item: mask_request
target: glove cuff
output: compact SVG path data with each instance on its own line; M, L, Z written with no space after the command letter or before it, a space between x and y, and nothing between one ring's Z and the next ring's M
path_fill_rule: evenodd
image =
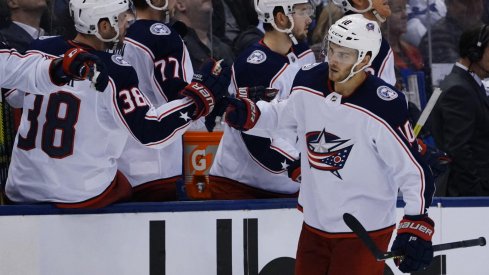
M70 78L65 75L63 71L62 62L62 58L57 58L53 60L52 60L50 65L49 68L49 72L50 78L52 83L58 86L62 86L69 82Z
M406 233L414 235L421 238L426 241L431 241L434 233L434 224L433 220L426 215L421 215L413 216L405 215L403 219L400 221L397 233L398 235Z
M212 112L215 106L215 99L213 95L206 86L200 83L196 82L191 82L180 92L183 96L187 96L191 98L194 102L196 106L195 112L192 116L193 120L200 118L201 116L205 116Z

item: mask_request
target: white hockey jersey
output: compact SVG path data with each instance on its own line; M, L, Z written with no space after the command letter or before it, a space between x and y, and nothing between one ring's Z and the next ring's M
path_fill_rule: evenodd
M51 80L49 73L49 69L52 60L46 59L42 54L34 53L23 55L12 49L4 49L0 48L0 87L7 88L16 88L30 91L36 94L45 94L49 91L57 87Z
M287 152L282 150L283 146L273 146L270 138L258 134L252 135L236 130L226 125L224 129L224 133L220 143L213 163L210 170L209 174L234 180L252 187L273 192L285 194L293 194L299 190L299 184L288 177L286 169L298 155L291 155ZM247 49L237 58L233 65L232 81L229 90L234 95L239 87L265 86L280 90L274 101L278 101L288 98L295 74L303 65L315 62L315 56L306 44L294 45L292 51L286 56L274 52L260 41ZM273 143L281 143L278 138Z
M417 215L425 213L431 203L434 189L431 173L418 154L417 143L408 119L407 103L405 97L392 86L378 78L370 75L352 95L345 97L333 91L332 84L328 79L328 63L321 63L301 69L295 78L291 94L288 100L275 104L257 102L262 114L254 128L267 129L278 129L281 135L297 135L301 156L302 179L299 200L300 207L303 211L305 223L329 236L351 232L342 219L343 213L352 213L370 231L383 229L395 225L397 194L401 191L406 205L404 210L406 215Z
M100 57L107 66L110 78L109 84L103 94L92 89L89 81L75 81L58 89L48 96L30 94L26 90L21 121L15 142L6 185L6 194L12 201L25 203L46 201L53 202L72 203L88 200L102 193L112 182L117 170L116 161L120 156L128 138L135 139L149 147L162 147L180 138L184 131L189 127L191 120L189 116L195 109L193 101L187 98L176 100L157 108L153 107L143 94L138 90L138 80L135 71L121 56L93 50L85 47L87 51ZM59 56L72 46L84 47L58 37L34 41L33 49L45 52L53 56Z
M191 81L193 74L193 68L185 45L177 32L169 26L157 21L140 19L135 21L128 30L125 40L123 52L124 59L132 65L138 74L140 90L156 105L160 105L177 98L180 91ZM136 186L156 180L181 177L183 173L183 140L181 139L161 149L155 150L147 147L134 140L129 140L118 162L119 169L128 179L132 186Z

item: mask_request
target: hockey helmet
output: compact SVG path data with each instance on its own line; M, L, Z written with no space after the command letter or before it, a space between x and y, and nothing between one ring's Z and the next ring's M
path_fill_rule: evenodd
M80 33L94 35L102 41L107 42L116 42L119 38L119 15L129 10L133 9L131 0L70 0L69 9L70 7L70 14L74 21L76 30ZM98 25L99 21L105 18L108 20L110 24L116 31L116 35L112 38L108 39L102 38L99 32Z
M265 23L269 23L278 31L287 33L295 45L298 42L292 33L292 29L294 28L294 21L292 16L294 12L294 5L299 4L311 4L311 9L313 6L309 0L254 0L255 9L258 15L258 19ZM273 12L276 7L282 7L285 14L289 19L291 23L290 27L286 29L282 29L278 28L275 22Z
M364 69L370 66L375 58L379 53L382 40L382 36L379 25L376 21L369 20L360 14L351 14L343 17L334 23L330 28L324 39L323 46L323 51L329 48L329 43L333 43L340 46L357 50L357 60L353 65L349 76L341 82L345 82L355 74ZM355 67L364 59L368 52L371 52L371 57L369 63L355 71Z

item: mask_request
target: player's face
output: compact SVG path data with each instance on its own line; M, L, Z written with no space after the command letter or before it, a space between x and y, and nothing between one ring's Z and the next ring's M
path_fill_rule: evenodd
M352 66L356 63L358 54L357 50L341 46L330 42L327 49L327 57L329 65L329 79L335 82L341 81L345 79L350 73Z
M390 16L391 14L391 10L389 4L389 0L372 0L372 7L384 18L386 18Z
M303 40L307 38L308 30L309 26L312 22L312 18L311 18L314 14L314 9L311 4L298 4L294 5L294 9L292 17L294 21L294 27L292 31L293 35L299 40Z

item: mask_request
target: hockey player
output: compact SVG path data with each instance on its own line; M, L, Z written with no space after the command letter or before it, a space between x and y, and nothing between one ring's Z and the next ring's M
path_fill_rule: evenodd
M238 91L238 87L254 87L259 86L272 88L279 91L272 100L281 101L288 97L293 78L297 72L303 65L315 62L314 54L305 43L308 27L311 22L311 16L314 12L312 5L306 0L255 0L255 7L260 19L264 21L265 37L247 49L237 58L233 65L232 83L229 90L231 94L237 94L241 92L250 92L245 90ZM212 197L216 199L244 199L290 197L296 197L299 189L299 183L288 177L287 169L298 156L297 150L294 148L295 140L287 141L277 138L273 139L256 134L252 135L226 126L209 174Z
M137 19L129 28L124 41L123 57L134 67L138 75L141 92L151 100L154 104L159 105L181 97L177 93L184 88L191 80L194 73L187 49L177 31L161 21L168 21L168 0L155 1L151 0L133 0L136 10ZM134 189L134 199L142 201L162 201L177 200L177 181L182 179L183 155L183 142L181 138L163 148L156 150L145 146L134 140L129 140L118 163L119 169L128 179Z
M65 54L63 58L47 59L41 54L34 54L22 55L13 49L8 49L7 45L0 43L0 87L9 88L18 88L23 90L27 90L35 94L46 94L47 92L67 83L74 79L76 80L93 79L94 84L98 90L103 91L108 83L108 79L107 72L104 65L97 56L88 53L81 49L71 49L67 52L73 54L69 55ZM96 72L98 74L94 79L93 77ZM95 68L92 64L96 64Z
M116 159L120 156L128 138L133 138L149 147L162 147L181 137L192 121L211 112L214 107L217 96L226 91L229 84L229 68L223 67L217 62L209 62L203 69L202 74L196 74L194 80L180 91L183 98L171 101L157 108L139 91L137 75L131 65L118 55L113 55L104 51L110 46L119 42L133 16L129 9L130 0L70 0L70 11L78 33L73 41L65 41L60 36L37 41L32 48L43 51L53 57L57 57L73 46L82 47L104 61L110 74L109 84L104 93L86 93L91 90L89 81L75 82L58 89L57 93L47 96L27 94L24 99L23 114L15 143L6 186L6 194L11 201L22 203L53 202L56 206L64 208L101 207L130 197L132 188L125 177L117 171Z
M342 220L343 213L351 213L359 219L381 250L386 251L394 229L398 189L402 192L404 203L404 215L391 250L401 250L405 255L402 261L397 261L402 272L413 272L429 265L433 256L431 239L434 232L434 222L427 216L427 210L432 200L434 185L429 170L418 154L416 141L408 118L407 101L395 88L377 77L364 72L379 52L382 37L377 22L368 20L360 15L349 15L340 19L329 29L326 50L329 63L320 63L302 68L295 77L290 98L275 105L261 101L256 104L246 99L230 99L230 104L226 112L226 121L235 127L246 130L255 127L250 133L258 129L269 129L277 131L286 136L297 136L301 155L302 182L299 197L299 208L304 213L304 222L297 249L296 274L301 275L382 275L384 270L384 262L375 260L365 245L351 231Z
M380 24L386 21L386 20L391 14L391 10L388 1L382 0L332 0L335 4L341 7L346 11L346 15L350 14L359 13L369 20L375 20ZM382 42L381 47L377 56L372 62L372 63L366 70L372 74L379 77L391 85L395 85L397 80L395 73L394 58L392 49L386 39L382 38Z

